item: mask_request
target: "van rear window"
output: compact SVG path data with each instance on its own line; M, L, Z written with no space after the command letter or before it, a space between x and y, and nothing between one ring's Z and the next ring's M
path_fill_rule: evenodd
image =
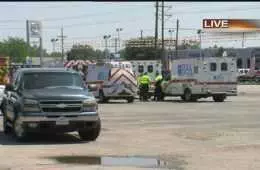
M228 69L228 64L226 63L221 63L221 71L227 71Z
M153 71L153 65L148 65L148 68L147 69L149 73L152 73Z
M215 63L210 63L210 71L216 71L217 69L217 64Z
M138 67L138 71L139 73L143 73L144 71L144 66L143 65L139 65Z

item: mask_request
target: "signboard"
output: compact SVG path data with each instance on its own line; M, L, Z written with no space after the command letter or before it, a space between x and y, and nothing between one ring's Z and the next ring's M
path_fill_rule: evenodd
M260 31L260 20L258 19L203 19L202 26L204 31L223 32L255 32Z
M33 38L39 38L41 37L42 25L40 21L30 20L28 22L28 26L29 36Z

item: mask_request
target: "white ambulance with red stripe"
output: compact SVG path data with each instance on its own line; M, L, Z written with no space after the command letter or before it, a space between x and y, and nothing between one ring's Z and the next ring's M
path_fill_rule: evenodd
M168 81L163 81L162 86L163 93L167 96L179 96L185 101L195 101L200 98L213 97L213 100L217 102L223 102L227 96L233 96L237 95L237 76L236 59L233 57L207 57L203 58L195 58L179 59L175 59L171 61L171 78L168 78Z
M106 102L110 99L126 99L129 103L133 102L137 92L137 80L132 70L132 66L130 62L125 62L116 61L112 62L100 63L93 64L89 64L88 67L87 71L86 82L89 86L90 90L91 90L95 97L99 98L100 103L101 102Z

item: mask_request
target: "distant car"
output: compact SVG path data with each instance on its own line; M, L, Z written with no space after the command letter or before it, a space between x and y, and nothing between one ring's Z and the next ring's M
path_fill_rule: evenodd
M6 85L5 94L6 94L3 101L3 127L5 133L13 132L18 140L23 140L31 133L38 133L42 132L51 133L63 133L77 131L82 140L93 141L98 137L101 129L101 124L98 112L98 106L94 97L84 85L82 79L78 73L74 71L64 69L52 68L23 68L18 71L13 83Z

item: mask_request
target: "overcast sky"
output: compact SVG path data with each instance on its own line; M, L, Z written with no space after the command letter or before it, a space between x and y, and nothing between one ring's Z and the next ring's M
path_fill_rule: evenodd
M64 29L64 33L67 37L65 40L65 47L67 51L73 43L87 43L97 48L104 48L104 43L102 39L103 35L107 34L111 34L113 39L116 35L116 28L124 28L120 35L123 40L140 36L140 30L143 29L143 36L154 36L154 30L155 2L64 2L0 2L0 18L1 22L0 27L1 34L1 39L5 39L9 36L17 36L25 39L26 35L26 20L38 20L42 21L43 27L43 47L48 49L48 51L52 51L52 47L51 38L55 38L60 34L60 30L63 24ZM187 38L198 38L196 30L202 28L202 19L207 18L218 18L259 19L260 2L165 2L165 5L172 6L172 8L166 10L166 14L172 14L170 18L166 17L166 28L175 28L177 17L180 21L180 39ZM228 36L223 40L218 39L214 41L208 36L204 36L203 41L203 46L205 47L213 44L217 44L227 46L241 47L242 36L237 36L231 41ZM253 36L246 37L245 46L259 46L260 41L256 40L260 38ZM60 44L58 41L56 45L56 50L60 51ZM170 36L167 29L165 29L165 36Z

